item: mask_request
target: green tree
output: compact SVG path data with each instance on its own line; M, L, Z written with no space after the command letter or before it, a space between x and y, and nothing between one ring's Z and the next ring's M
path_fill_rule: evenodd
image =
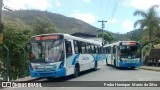
M24 64L22 56L23 56L21 47L20 46L20 45L25 46L25 45L28 41L30 38L30 34L32 30L29 26L25 24L22 20L18 19L13 19L15 20L9 20L4 22L4 33L3 31L4 37L4 41L3 45L5 45L9 48L10 54L9 52L10 57L8 58L10 58L9 67L9 73L10 79L16 79L18 77L22 77L23 73L24 73L23 70ZM3 53L0 53L1 54L0 57L1 62L3 62L3 66L7 65L6 64L6 52L3 47L3 50L1 45L1 49ZM27 67L26 69L28 69Z
M37 19L33 24L33 29L34 29L33 33L34 35L41 34L53 33L57 32L55 29L54 24L46 17L38 17Z
M134 25L135 28L138 24L140 25L139 29L142 30L147 30L148 32L149 41L152 41L153 39L154 34L158 29L159 31L159 27L160 19L155 9L156 7L157 9L158 5L154 5L150 8L148 8L150 9L146 12L139 10L138 10L134 12L134 16L140 15L142 18L142 19L136 21Z
M113 39L112 35L108 32L104 32L103 36L104 38L103 39L108 42L110 43L114 40ZM100 33L99 32L98 37L102 37L102 33Z

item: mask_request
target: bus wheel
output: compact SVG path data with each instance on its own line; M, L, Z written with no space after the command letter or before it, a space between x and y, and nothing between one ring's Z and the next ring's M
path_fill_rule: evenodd
M94 71L95 70L97 70L98 64L97 66L97 61L95 61Z
M79 65L77 64L74 69L74 76L75 78L79 76Z
M132 67L130 68L134 70L135 68L136 67Z
M116 61L114 59L114 67L116 67Z
M106 65L109 66L107 59L106 60Z

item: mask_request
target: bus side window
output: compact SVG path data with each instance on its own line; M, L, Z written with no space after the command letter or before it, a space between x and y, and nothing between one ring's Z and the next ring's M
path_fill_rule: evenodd
M103 48L105 47L100 46L100 48L101 54L105 54L106 52L107 51Z
M79 53L78 46L78 41L75 41L74 39L74 48L75 54L78 54Z
M94 46L94 53L97 54L98 54L98 47L96 46Z
M90 44L90 53L93 54L92 44L91 46Z
M99 52L99 48L100 47L96 46L96 54L100 53Z
M91 53L91 49L90 44L87 43L86 47L87 51L87 54L90 54Z
M96 54L96 46L92 46L94 47L94 54Z
M107 47L104 48L104 53L107 54L108 54Z
M98 45L97 48L98 54L100 54L100 47Z
M91 53L94 54L95 54L94 50L95 52L94 47L94 45L89 46L91 47Z
M70 41L65 40L66 53L66 57L73 55L72 54L72 46Z
M106 47L106 52L107 54L111 54L111 47Z
M79 40L77 44L78 46L78 52L81 53L82 53L82 50L80 41Z
M77 54L82 53L81 46L79 41L74 40L74 45L75 53Z
M104 51L100 45L99 48L99 54L102 54L102 51L104 54Z
M116 54L116 46L113 46L113 54Z
M86 43L82 42L81 43L82 54L86 54Z

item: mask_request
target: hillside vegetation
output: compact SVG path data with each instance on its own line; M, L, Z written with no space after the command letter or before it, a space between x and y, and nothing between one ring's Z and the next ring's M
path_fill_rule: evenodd
M96 30L98 29L80 20L78 20L74 18L64 16L59 14L53 13L52 13L45 11L29 10L18 10L20 11L7 12L9 11L4 11L3 15L5 19L12 20L16 18L18 18L25 22L27 24L32 26L32 25L37 19L38 18L44 18L44 17L48 19L55 27L58 32L67 33L71 34L77 32L81 32L85 33L96 34Z
M31 10L20 10L16 11L11 11L13 12L8 11L4 11L3 14L3 19L4 19L3 21L9 20L13 20L17 18L21 20L27 24L28 25L32 27L35 27L33 26L35 22L36 22L38 18L41 18L44 22L45 20L43 19L47 19L52 25L54 25L55 30L58 32L63 33L67 33L72 34L76 32L87 33L87 34L96 35L97 33L98 28L95 27L90 25L90 24L84 22L80 20L74 18L68 17L58 14L45 11ZM113 35L113 39L114 41L121 40L129 40L128 38L129 36L124 35L126 34L118 34L110 32L106 30L104 31L111 33L112 37Z

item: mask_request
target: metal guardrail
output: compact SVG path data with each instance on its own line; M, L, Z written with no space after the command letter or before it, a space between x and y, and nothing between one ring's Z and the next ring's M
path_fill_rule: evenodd
M26 63L26 50L21 46L20 46L23 51L23 64L24 62L23 71L23 78L26 74L26 69L25 71Z
M10 63L9 54L9 50L7 46L5 45L3 45L7 52L6 60L7 58L6 65L6 76L5 81L9 81L9 61Z
M9 78L10 72L9 73L10 61L10 52L9 48L5 45L1 46L6 50L6 54L5 59L6 57L6 63L4 63L4 70L2 72L4 73L0 73L3 75L1 76L3 79L3 81L10 81L10 76ZM26 75L26 65L27 67L26 62L26 50L25 49L21 44L20 47L22 50L22 52L23 56L22 54L23 61L22 59L23 63L23 75L21 76L25 77Z

